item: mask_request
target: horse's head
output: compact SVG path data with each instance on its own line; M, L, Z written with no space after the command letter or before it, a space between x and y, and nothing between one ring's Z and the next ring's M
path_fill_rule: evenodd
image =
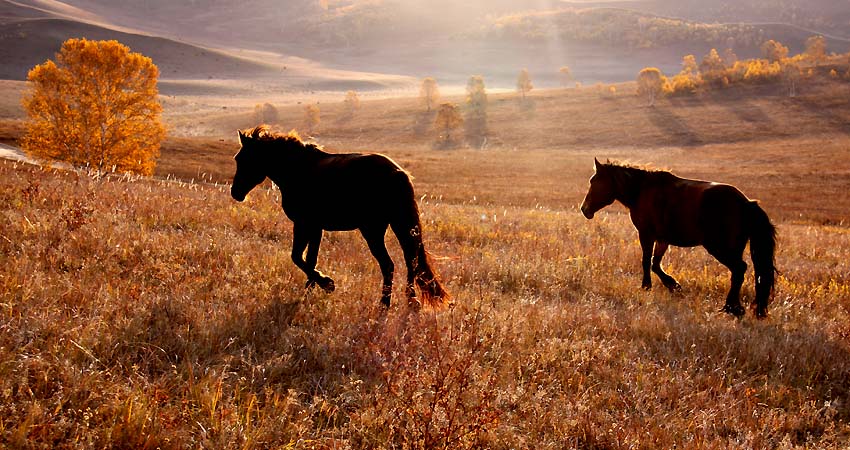
M231 189L232 198L240 202L244 200L248 193L255 187L264 181L267 175L267 158L266 143L261 137L261 133L268 133L264 127L258 127L247 132L238 131L241 147L234 158L237 166Z
M595 173L590 179L590 185L587 193L581 205L581 211L586 218L592 219L595 213L601 209L613 203L616 199L615 182L611 172L615 168L601 163L595 157L594 161L595 167Z

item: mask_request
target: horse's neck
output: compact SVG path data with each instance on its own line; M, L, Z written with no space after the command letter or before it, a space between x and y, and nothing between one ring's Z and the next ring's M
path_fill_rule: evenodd
M618 193L615 199L628 208L632 208L637 202L646 181L648 175L644 172L638 171L623 171L618 180Z
M310 170L320 159L320 155L305 151L295 151L281 156L276 160L269 163L269 173L268 177L282 190L295 188L304 183L305 179Z

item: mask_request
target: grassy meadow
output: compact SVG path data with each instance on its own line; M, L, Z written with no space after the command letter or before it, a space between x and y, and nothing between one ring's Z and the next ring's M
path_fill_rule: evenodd
M850 138L847 84L823 81L793 100L763 86L662 103L650 110L623 85L617 98L603 98L592 89L533 92L534 109L520 108L508 94L491 96L489 147L440 150L414 99L368 100L352 119L338 119L342 105L323 105L324 119L314 137L333 151L376 150L390 155L413 173L422 212L425 244L454 299L453 307L411 313L403 301L401 251L391 234L387 240L397 267L393 308L385 312L379 307L380 273L359 233L325 233L318 266L337 281L334 294L303 290L305 277L288 258L292 226L279 208L279 192L266 187L253 191L243 205L230 200L228 180L234 168L235 137L171 137L165 144L156 177L97 176L0 161L0 443L7 448L395 448L632 449L681 448L846 448L850 441L850 195ZM638 238L622 206L609 207L589 222L577 211L596 157L625 159L673 169L679 175L734 183L761 202L779 228L778 281L767 320L735 319L719 312L728 289L729 272L701 249L671 249L664 264L683 285L683 292L641 291ZM224 129L251 125L247 112L206 118ZM281 108L281 123L298 123L301 106ZM754 297L751 268L742 292L745 305Z

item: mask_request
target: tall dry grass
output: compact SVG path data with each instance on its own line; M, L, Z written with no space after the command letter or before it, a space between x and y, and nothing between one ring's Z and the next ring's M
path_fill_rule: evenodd
M850 432L850 229L780 221L779 280L768 320L735 319L718 312L728 287L728 272L701 249L673 249L664 262L685 287L681 294L639 290L639 244L627 217L617 208L588 222L573 208L463 200L468 185L440 185L429 174L427 157L418 171L426 246L439 258L436 264L456 300L455 308L411 314L401 305L385 313L379 308L380 272L357 233L328 233L320 254L320 267L338 281L335 294L303 290L304 277L288 259L291 226L279 209L277 191L257 189L243 205L231 201L225 186L48 171L0 162L0 440L8 448L761 448L847 448ZM751 271L744 288L744 302L754 297ZM389 238L392 257L401 262L400 248ZM404 298L399 282L393 299Z

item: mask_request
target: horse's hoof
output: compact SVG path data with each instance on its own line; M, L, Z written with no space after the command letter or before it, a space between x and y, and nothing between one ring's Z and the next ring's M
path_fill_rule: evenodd
M731 314L737 317L742 317L745 312L744 308L740 305L732 305L726 304L720 311L729 314Z
M670 292L681 292L682 288L680 284L679 283L674 281L666 286Z
M334 292L335 288L335 286L334 282L331 278L325 277L320 279L317 282L320 287L325 291L329 293L330 293Z
M757 308L755 311L755 317L760 320L765 320L768 316L767 312L768 311Z
M651 291L652 286L650 285L652 284L642 284L641 287L641 289L647 291Z
M408 300L408 309L414 312L419 312L422 308L422 303L415 297L409 297Z
M380 302L384 308L385 309L389 309L391 304L391 301L390 296L383 296L380 301Z

